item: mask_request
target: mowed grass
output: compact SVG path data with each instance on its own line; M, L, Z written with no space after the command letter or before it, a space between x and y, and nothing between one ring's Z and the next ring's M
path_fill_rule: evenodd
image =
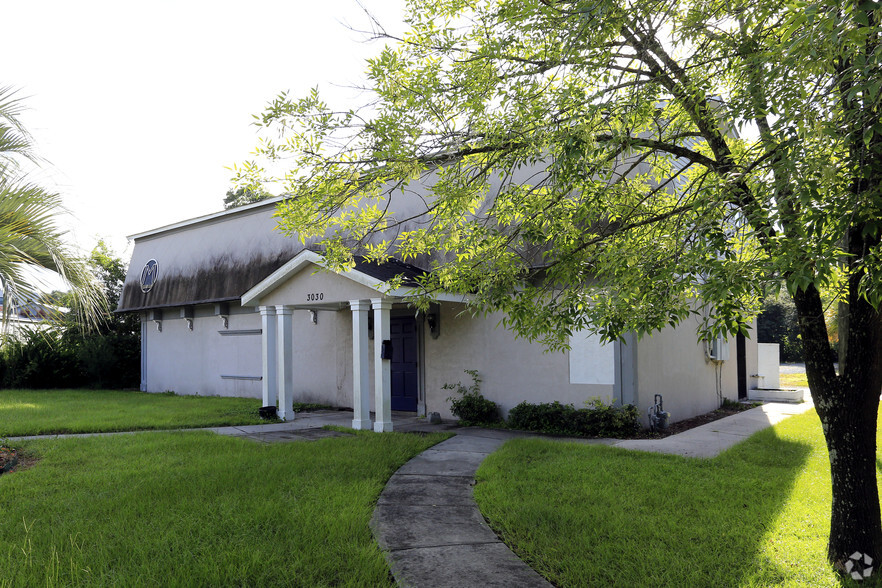
M130 391L83 390L0 390L0 437L48 434L105 432L156 429L166 429L255 424L263 422L257 413L262 401L257 399L201 396L176 396L172 394L154 394Z
M304 442L268 445L201 432L149 432L128 436L33 440L21 445L26 453L40 457L35 467L0 476L0 586L387 586L392 584L388 566L368 527L374 504L389 476L411 457L448 436L368 433Z
M807 375L804 373L782 373L779 377L779 382L782 387L792 388L797 387L808 388Z
M557 586L677 586L841 586L826 560L826 543L829 529L830 499L829 464L818 416L812 410L759 433L713 459L693 459L594 446L539 440L514 440L489 457L478 471L475 499L491 525L520 556Z

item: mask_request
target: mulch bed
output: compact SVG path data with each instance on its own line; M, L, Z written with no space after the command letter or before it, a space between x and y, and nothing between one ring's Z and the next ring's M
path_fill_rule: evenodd
M664 431L656 432L642 431L635 436L635 438L662 438L683 432L688 430L756 407L762 403L745 403L743 404L730 404L705 414L672 423Z
M6 447L0 447L0 474L10 471L18 465L19 461L17 450Z

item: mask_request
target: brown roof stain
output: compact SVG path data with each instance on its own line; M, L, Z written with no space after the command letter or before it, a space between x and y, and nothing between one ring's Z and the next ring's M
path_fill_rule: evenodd
M303 250L293 249L270 256L258 256L246 261L234 259L230 254L214 257L204 266L197 268L194 275L175 274L167 275L163 273L162 261L158 260L160 273L149 292L142 292L139 281L130 281L125 284L117 312L133 312L142 310L239 300L243 294L255 286ZM368 262L362 256L355 256L355 269L381 281L387 281L402 274L404 285L415 285L418 278L427 273L425 269L393 259L380 264Z
M159 260L159 275L150 291L145 293L141 289L139 281L130 281L125 284L117 312L136 311L157 308L236 300L253 287L292 258L297 252L289 251L270 256L260 256L252 258L247 261L235 260L229 255L214 257L207 264L196 269L193 275L175 274L169 275L163 273L162 261Z

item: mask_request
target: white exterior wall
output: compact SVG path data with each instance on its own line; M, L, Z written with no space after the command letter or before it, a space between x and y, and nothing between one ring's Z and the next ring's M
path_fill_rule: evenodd
M261 344L261 316L251 308L242 308L243 314L229 315L229 329L224 329L220 318L213 315L213 306L197 307L193 331L188 329L177 308L164 310L161 333L152 321L146 320L142 341L143 391L152 392L172 391L178 394L233 396L261 398L262 349ZM318 311L318 324L313 324L308 310L294 310L292 318L293 351L292 358L295 402L314 402L344 407L352 407L351 317L349 311ZM232 334L240 330L258 331L247 335L220 335L221 330ZM221 375L255 377L251 380L222 378Z
M569 353L544 353L541 345L531 344L496 324L501 316L477 317L457 316L464 306L446 304L442 306L441 337L433 340L427 333L421 342L425 347L423 371L426 410L439 412L446 418L451 418L447 398L452 392L441 388L445 382L471 384L463 369L478 369L483 380L482 391L486 397L500 404L504 413L523 400L535 403L559 401L580 407L591 397L613 398L613 386L569 384ZM213 314L213 306L197 307L193 331L189 331L184 319L179 318L179 309L165 309L161 333L150 320L146 322L143 349L146 373L144 390L151 392L173 391L179 394L261 397L261 380L223 380L220 375L261 376L261 335L221 336L222 320ZM308 310L295 310L292 316L294 401L322 403L342 407L352 407L352 318L349 309L337 310L318 310L317 324L313 324ZM229 318L229 331L261 329L260 314L245 307L246 314L232 314ZM368 364L373 381L373 345L369 345ZM371 411L375 407L372 394Z
M172 391L179 394L200 395L239 396L261 398L261 380L222 379L220 375L260 377L261 373L261 356L260 335L221 335L220 331L234 332L245 330L257 330L261 328L260 315L247 308L243 314L230 314L228 329L224 329L221 319L213 313L213 305L197 306L191 332L185 319L180 318L180 308L165 309L163 313L162 330L158 331L155 324L142 313L142 321L146 321L142 333L142 390L149 392Z
M671 414L671 422L687 419L717 409L720 403L717 392L718 372L721 377L722 396L731 400L738 400L737 365L737 349L734 336L729 341L729 359L720 363L711 362L706 356L706 344L697 340L696 330L697 324L692 321L687 321L676 328L667 328L651 336L645 336L638 342L637 363L638 380L637 385L638 407L644 417L656 394L662 394L664 409ZM756 373L757 356L755 343L746 340L746 360L747 384L750 389L750 375Z
M433 340L427 333L423 339L425 346L425 377L426 411L440 413L445 418L451 418L449 398L455 391L442 389L443 384L461 382L466 386L471 385L471 378L462 370L475 368L482 380L481 391L484 396L500 405L504 414L522 401L534 403L558 401L581 408L592 396L610 400L614 395L614 385L570 384L568 352L544 353L541 344L532 344L524 339L517 339L514 334L498 324L502 317L500 313L474 317L467 313L460 314L464 309L463 305L441 304L440 337Z
M520 339L500 325L501 313L472 317L461 304L440 304L440 337L434 340L422 324L421 351L421 408L452 418L448 399L455 392L441 388L446 383L472 384L464 369L479 370L483 396L499 404L504 415L521 401L536 403L556 401L580 407L594 397L609 403L616 400L635 401L642 417L654 400L654 394L663 394L664 407L676 422L718 408L717 371L721 374L723 397L737 399L737 347L730 341L730 359L719 365L706 359L704 343L698 342L692 322L645 337L636 344L636 353L605 354L623 365L611 369L621 381L636 372L635 390L621 391L622 384L572 384L570 351L546 353L541 345ZM254 309L232 305L226 330L212 305L197 306L191 332L178 308L164 309L161 333L144 313L143 362L143 390L151 392L173 391L182 394L261 397L261 317ZM313 323L308 309L294 309L291 322L292 340L293 401L352 408L352 314L347 306L341 309L317 308L317 324ZM260 302L276 305L299 302L306 291L326 292L325 303L340 302L334 292L342 291L343 297L365 298L372 290L333 274L302 271ZM757 347L748 340L746 347L747 376L757 373ZM373 345L368 346L368 365L373 379ZM400 304L392 314L413 312ZM636 367L626 364L636 354ZM253 379L224 378L220 376L245 376ZM239 331L250 331L254 334L232 335Z
M312 402L341 407L352 407L352 351L351 317L349 311L318 311L316 324L312 324L309 311L296 309L293 314L294 343L293 362L294 402Z

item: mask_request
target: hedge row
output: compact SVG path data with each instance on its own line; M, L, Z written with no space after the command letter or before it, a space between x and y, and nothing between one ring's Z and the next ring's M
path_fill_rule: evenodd
M17 337L7 337L0 348L0 387L41 389L86 387L112 389L138 388L140 381L140 340L138 335L114 332L101 334L81 335L68 331L48 329L37 331L28 331Z
M447 398L451 403L451 412L464 424L493 425L504 425L514 429L569 436L622 438L632 435L640 430L639 413L634 405L615 406L606 405L599 398L589 402L587 408L576 408L572 405L559 402L532 404L525 401L511 409L507 422L502 419L497 404L483 397L480 391L480 381L476 370L464 370L473 378L473 384L467 387L460 383L443 385L444 389L456 390L457 395Z

